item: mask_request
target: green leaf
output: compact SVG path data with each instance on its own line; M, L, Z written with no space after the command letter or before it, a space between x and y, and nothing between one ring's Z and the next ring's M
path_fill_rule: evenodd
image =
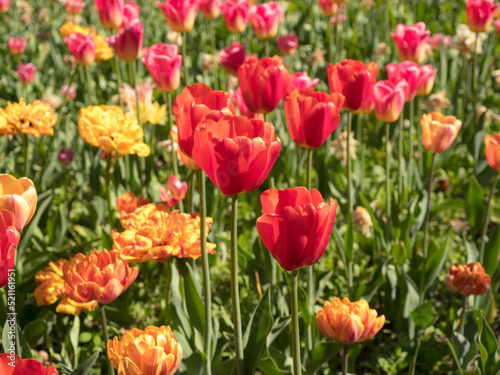
M314 348L308 361L306 365L306 374L313 374L317 372L323 364L327 362L338 354L343 346L342 343L334 341L322 341Z
M75 316L71 328L67 334L65 340L65 344L67 353L70 354L70 359L72 353L74 360L74 367L78 366L78 355L79 343L80 325L80 321L79 316Z
M495 375L494 370L499 360L499 345L494 333L490 326L484 317L481 310L479 321L481 321L479 324L480 329L479 340L479 344L481 363L484 375Z
M38 319L27 323L23 330L24 336L26 340L30 345L35 346L37 345L39 340L47 333L47 325L43 319Z
M2 335L2 345L5 353L9 353L13 351L23 359L32 358L31 350L21 331L19 327L15 322L15 320L8 320L16 315L9 315L4 325ZM16 336L16 329L17 327L17 338ZM10 329L15 326L16 328ZM18 341L16 343L16 338Z
M428 290L434 281L437 277L445 262L448 250L449 240L449 236L439 249L434 240L431 240L429 254L425 264L425 283L423 293Z
M500 229L499 231L500 226L497 225L488 241L485 245L484 256L484 260L483 262L485 271L488 275L493 276L497 268L498 258L500 250Z
M351 262L353 258L354 235L354 231L352 221L352 217L350 217L348 221L347 229L345 235L344 241L345 251L346 258L348 262Z
M484 199L484 189L480 185L477 180L475 176L471 176L469 180L466 203L466 216L470 226L474 231L481 228L483 224L486 210L486 203Z
M84 375L88 374L98 357L100 353L101 352L94 352L93 355L84 362L74 371L73 371L72 375Z
M421 305L411 312L411 317L416 326L423 328L427 328L433 323L437 316L437 313L433 307L431 302L429 301Z
M396 263L396 264L401 265L406 261L408 257L406 249L404 245L404 243L400 242L393 244L391 250L391 254L394 259L395 259Z

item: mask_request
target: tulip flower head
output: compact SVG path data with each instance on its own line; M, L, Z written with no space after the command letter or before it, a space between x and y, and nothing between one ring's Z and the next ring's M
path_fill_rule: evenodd
M431 35L428 40L429 44L433 47L433 49L437 50L443 47L448 48L449 48L452 42L452 37L448 35L444 35L441 33L437 33Z
M166 186L166 190L163 186L160 186L160 202L166 202L169 206L173 207L179 204L185 197L187 193L188 188L188 184L179 180L176 176L172 175L168 178Z
M467 0L466 4L466 8L467 22L469 27L471 31L478 33L483 32L487 32L490 27L494 17L498 4L494 4L494 0Z
M10 4L10 0L0 0L0 13L5 13L9 10Z
M247 0L225 0L222 4L221 8L223 17L227 30L234 33L240 33L245 30L248 22L249 14L249 9L250 7Z
M142 206L150 203L149 199L144 198L142 194L137 198L132 192L128 192L123 194L116 199L116 205L117 209L121 216L126 216L124 215L134 212L138 208Z
M373 99L376 117L380 121L387 123L395 122L399 117L404 106L408 83L402 79L399 83L395 84L390 81L380 81L375 84L373 92Z
M396 33L392 33L390 34L397 46L400 60L403 61L408 60L419 64L423 63L425 56L425 48L431 31L426 31L426 26L424 22L418 22L417 24L408 26L403 24L398 24L396 28Z
M163 92L172 92L178 88L180 81L180 76L182 61L182 57L178 53L178 46L170 44L157 43L148 48L144 48L144 56L142 61L150 73L157 89Z
M298 36L292 33L289 33L289 34L277 37L277 41L278 49L282 55L292 55L296 52L298 45Z
M16 72L17 76L22 85L26 85L30 84L34 82L34 74L37 69L37 68L34 64L30 63L26 64L19 64L17 69Z
M264 119L264 115L263 114L251 112L246 105L244 101L242 93L240 88L238 87L235 91L231 90L229 91L232 99L236 105L239 111L240 115L242 115L248 118L255 118Z
M238 42L233 42L227 47L222 49L219 53L219 57L220 63L228 73L234 76L238 76L237 75L238 68L242 65L245 60L245 52L246 48Z
M318 4L319 4L322 15L326 17L332 17L337 15L339 11L340 5L332 1L328 0L318 0Z
M120 59L127 62L137 60L141 56L142 52L144 34L144 30L143 26L137 18L131 22L128 26L123 28L114 36L106 38L106 40L113 48Z
M448 149L457 136L462 124L462 122L453 116L445 116L438 112L431 112L431 113L423 115L421 119L422 137L422 145L428 150L435 153L440 153Z
M491 168L500 173L500 133L492 135L486 135L485 140L485 150L487 161Z
M8 281L9 270L14 269L15 257L15 251L20 239L20 234L15 225L15 216L11 211L4 209L0 209L0 288L6 285Z
M418 68L420 68L420 82L417 88L416 93L417 96L426 96L430 94L434 85L435 78L437 73L437 69L434 69L431 64L427 65L422 65Z
M461 294L462 296L467 297L471 295L482 295L488 290L491 283L491 279L489 275L485 273L483 266L478 262L467 264L468 265L462 265L457 263L451 266L449 270L449 275L446 281L447 284L450 289Z
M316 315L318 327L321 331L328 339L339 341L347 345L368 340L378 333L385 323L385 315L378 316L376 310L370 309L367 300L361 300L352 303L346 296L342 301L335 296L332 302L326 301L323 308Z
M3 375L59 375L58 371L52 366L47 367L37 360L29 358L22 359L17 355L12 355L9 353L2 353L0 356L0 373Z
M96 4L102 26L107 29L118 29L122 23L124 4L124 0L94 0L95 4Z
M198 8L198 0L167 0L163 3L157 0L156 4L162 11L165 19L171 30L177 32L184 33L188 32L193 28Z
M335 93L330 95L323 92L315 92L309 89L296 89L284 99L284 105L289 132L291 137L297 145L312 149L318 149L337 128L340 122L340 114L344 101L344 97L340 94Z
M17 38L11 37L8 42L8 46L10 51L13 55L19 55L23 53L25 51L26 47L26 39L25 37Z
M277 35L279 23L284 19L284 11L279 3L275 1L271 1L261 4L251 5L249 13L249 19L252 25L252 27L258 39L267 40Z
M73 33L68 37L64 38L64 40L68 46L72 55L74 56L77 64L81 66L86 66L91 64L95 59L95 45L93 37L91 34L86 35L79 33Z
M296 89L296 88L303 89L314 89L315 87L319 82L319 78L312 79L308 76L307 72L296 72L291 76L290 87L290 92Z
M282 190L278 190L274 188L267 190L261 194L261 200L263 215L257 219L257 230L265 246L284 270L293 271L309 266L317 262L323 255L329 240L336 214L337 204L332 198L328 204L323 199L320 192L313 188L310 193L304 186Z
M137 5L135 1L131 0L126 2L125 2L123 10L122 20L122 24L120 25L120 29L127 27L135 20L138 20L139 18L140 11L141 7Z
M345 60L336 65L330 64L327 69L328 79L331 92L342 94L345 98L345 102L344 106L345 110L355 112L360 109L372 93L375 84L379 69L376 63L372 62L367 66L360 61L352 60Z
M37 193L33 183L29 178L24 177L17 179L11 175L7 174L0 174L0 209L4 209L13 213L15 218L15 222L14 226L18 232L21 232L24 226L27 225L33 216L36 209L37 201Z
M199 0L199 4L200 10L204 18L212 20L217 18L220 14L221 10L221 1L219 0Z
M66 0L65 3L65 8L68 13L72 15L76 15L82 13L82 12L86 5L84 0Z
M395 84L399 83L400 81L404 81L408 84L406 93L406 102L409 102L414 99L420 86L426 84L423 80L424 75L421 67L415 63L410 61L404 61L398 64L391 63L386 66L386 68L388 75L388 80Z
M76 88L77 87L73 86L70 87L66 84L62 86L61 91L61 95L64 99L65 96L67 100L74 100L76 96Z
M72 147L66 149L62 148L59 152L58 156L58 160L61 166L65 167L69 165L72 161L74 156L74 152Z

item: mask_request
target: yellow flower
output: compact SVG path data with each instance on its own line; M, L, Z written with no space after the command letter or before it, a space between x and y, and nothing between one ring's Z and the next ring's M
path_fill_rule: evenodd
M4 109L0 108L0 118L2 118L6 121L0 120L0 135L15 135L21 132L25 134L30 134L35 137L46 135L53 135L53 128L57 122L57 118L48 105L41 101L37 100L30 104L26 104L21 98L19 103L14 103L8 102L7 107Z
M113 365L118 371L118 375L141 375L152 374L171 375L176 372L182 359L183 350L181 346L178 342L169 326L163 326L159 327L149 326L144 330L140 330L135 328L124 334L120 341L116 336L107 342L107 347L108 357Z
M162 262L173 256L180 258L186 257L196 259L201 256L200 241L200 219L198 214L189 215L176 210L171 213L168 204L149 204L139 207L131 213L124 215L121 219L121 223L125 231L120 233L116 232L112 233L114 241L113 249L119 251L123 259L133 262L145 262L151 260ZM215 253L215 244L207 242L207 253ZM206 219L207 235L213 221L211 217Z
M60 34L62 38L69 37L73 33L79 33L85 35L92 34L94 40L95 48L95 62L98 64L103 61L109 60L114 56L111 48L107 42L106 42L104 37L89 29L83 26L76 25L72 22L68 22L59 29Z
M352 344L356 342L364 342L371 338L381 329L385 322L385 317L382 315L378 317L376 310L370 309L367 301L363 300L352 302L346 297L342 301L335 296L332 302L326 301L323 308L317 314L317 324L321 331L328 339L340 341L345 344Z
M150 152L149 147L142 141L144 134L143 130L138 124L136 119L128 113L124 114L122 109L118 106L109 106L101 105L82 108L80 112L80 120L78 124L79 135L87 142L102 149L107 153L116 152L121 155L130 154L136 154L142 157L148 156Z
M160 106L158 102L154 102L149 105L145 105L144 111L147 119L147 121L153 125L157 125L166 115L166 106L165 104ZM144 105L140 105L141 114L143 110L142 106ZM141 116L141 121L143 121L142 118Z

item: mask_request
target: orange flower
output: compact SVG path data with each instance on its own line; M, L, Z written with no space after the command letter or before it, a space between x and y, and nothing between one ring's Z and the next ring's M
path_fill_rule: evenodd
M200 219L198 214L189 214L181 213L177 210L170 212L170 207L166 204L157 203L141 206L133 212L122 217L121 223L126 231L120 233L116 232L112 233L114 241L113 250L120 252L122 258L132 262L145 262L151 260L162 262L173 256L180 258L186 257L196 259L201 256L200 241ZM215 244L207 243L207 253L215 253ZM206 219L207 235L213 221L211 217Z
M22 97L18 103L14 103L8 102L6 109L0 108L0 118L4 118L0 122L0 135L15 135L21 132L24 134L29 134L35 137L47 135L53 135L53 128L57 122L57 118L48 105L41 101L37 100L30 104L23 103Z
M492 135L486 135L485 140L485 148L486 156L488 163L490 167L497 171L500 171L500 133Z
M461 294L465 297L472 295L482 295L488 290L491 283L491 279L489 275L484 272L484 267L478 262L477 262L466 265L462 265L457 263L451 266L449 270L449 275L446 281L447 284L450 289Z
M31 219L36 209L37 201L37 194L32 181L25 177L18 179L8 174L0 174L0 209L4 209L13 213L15 217L15 227L20 233L23 228Z
M430 112L432 113L422 115L421 121L422 133L422 143L425 148L431 152L440 153L448 149L457 136L462 124L462 122L453 116L445 116L438 112Z
M133 193L127 192L120 197L116 199L117 210L118 210L121 216L125 216L125 215L133 212L139 207L150 203L150 199L144 198L142 194L137 198Z
M326 301L323 308L317 314L317 322L321 331L328 339L340 341L345 344L352 344L356 342L363 342L368 340L374 336L382 327L385 321L384 315L378 316L376 310L370 309L367 301L361 300L352 303L346 296L342 301L335 296L332 302Z
M130 267L127 261L122 259L117 251L113 251L103 250L101 253L94 249L93 253L87 255L80 253L75 256L75 266L71 268L68 264L63 267L66 294L71 298L79 302L89 302L95 300L102 304L111 303L123 292L129 287L136 278L138 274L138 267Z
M113 365L118 371L118 375L141 375L146 374L171 375L176 372L182 359L183 350L181 346L178 342L169 326L163 326L159 327L149 326L144 330L140 330L135 328L123 335L120 341L116 336L107 342L107 347L108 357Z
M60 259L55 262L50 262L48 266L42 271L37 272L35 279L37 286L34 292L34 296L39 306L46 305L50 305L56 302L57 300L62 299L56 309L57 312L66 314L79 315L82 311L87 310L93 311L97 305L97 301L92 301L85 303L77 302L66 295L63 274L64 266L75 267L75 261L73 257L69 259Z

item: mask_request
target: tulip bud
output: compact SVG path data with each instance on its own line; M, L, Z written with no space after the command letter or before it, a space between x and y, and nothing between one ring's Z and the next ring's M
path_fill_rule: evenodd
M68 87L68 85L66 84L62 86L61 91L61 95L64 99L65 96L67 100L71 100L75 99L76 95L76 87L74 86Z
M492 135L486 135L485 140L485 151L487 160L490 167L500 173L500 133Z
M414 99L417 93L417 90L420 86L422 84L426 85L426 83L422 83L423 78L422 71L421 67L415 63L410 61L404 61L398 64L391 63L386 66L388 76L388 80L395 84L399 83L401 81L405 81L408 85L406 88L405 98L406 96L406 102L409 102Z
M122 18L122 25L121 23L120 29L124 28L130 25L134 20L138 20L141 7L136 4L135 1L131 0L132 1L127 1L124 5L123 13Z
M0 0L0 13L5 13L9 10L10 4L10 0Z
M74 156L74 153L73 148L70 148L66 149L62 148L59 152L58 159L59 163L64 167L68 166L72 161Z
M133 61L138 59L142 53L144 30L143 26L137 18L129 24L131 25L121 29L115 36L107 37L106 40L114 49L119 58L124 61Z
M322 15L326 17L331 17L337 15L340 7L336 3L329 0L318 0L318 4L319 4Z
M185 197L187 193L188 187L187 183L181 181L175 176L171 175L168 179L166 189L162 186L160 186L160 202L166 202L169 206L173 207L179 204Z
M118 29L122 23L124 4L124 0L94 0L95 4L96 4L102 26L107 29Z
M431 113L423 115L421 119L422 135L422 143L425 148L431 152L440 153L448 149L457 136L462 124L462 122L453 116L445 116L438 112L431 112Z
M284 11L277 1L270 1L262 4L252 5L249 12L249 19L252 25L254 31L258 39L265 40L272 38L277 35L279 23L284 19Z
M166 21L172 31L183 33L188 32L193 28L198 6L198 0L167 0L163 3L157 1L156 4L162 11Z
M420 64L425 60L425 47L431 31L425 31L426 25L424 22L418 22L417 24L409 26L402 24L398 24L396 28L396 33L392 33L390 34L397 46L400 60L403 61L408 60Z
M34 74L37 69L37 68L34 64L30 63L26 64L19 64L16 73L21 84L25 85L33 83L34 79Z
M26 47L26 39L25 37L17 38L11 37L8 42L8 46L10 51L13 55L19 55L23 53L25 51Z
M279 36L277 39L277 43L278 47L279 50L282 55L293 55L295 52L298 46L298 39L297 35L290 33L288 34L283 36Z
M238 42L233 42L227 47L222 49L219 53L219 57L220 63L228 73L234 76L238 76L238 68L242 65L245 60L245 52L246 48Z
M487 32L490 27L493 20L496 9L498 6L498 4L494 4L494 0L467 0L466 7L467 22L469 27L471 31L478 33L483 32Z
M407 91L408 84L404 81L400 81L399 83L395 84L389 81L380 81L375 84L372 97L375 107L375 113L378 120L387 123L395 122L399 118L405 103L405 94Z
M247 0L227 0L222 3L222 13L225 24L228 31L235 33L240 33L245 30L248 22L249 12L249 5Z
M220 15L221 11L221 1L219 0L199 0L199 4L200 10L204 18L212 20L217 18Z
M417 88L416 93L417 96L425 96L430 94L432 90L437 72L437 70L432 67L429 63L428 65L424 65L420 66L420 82Z
M64 38L64 40L68 46L72 54L75 58L77 64L81 66L86 66L94 62L95 58L95 45L94 40L92 34L85 35L80 33L73 33L68 37Z
M157 89L163 92L172 92L178 88L180 81L180 77L182 58L178 53L178 49L177 45L157 43L149 48L144 48L144 56L142 61L149 71Z
M36 209L37 199L37 194L33 182L29 179L25 177L18 179L8 174L0 174L0 208L12 212L14 215L15 221L14 225L17 231L21 232L24 226L27 225L33 216Z

